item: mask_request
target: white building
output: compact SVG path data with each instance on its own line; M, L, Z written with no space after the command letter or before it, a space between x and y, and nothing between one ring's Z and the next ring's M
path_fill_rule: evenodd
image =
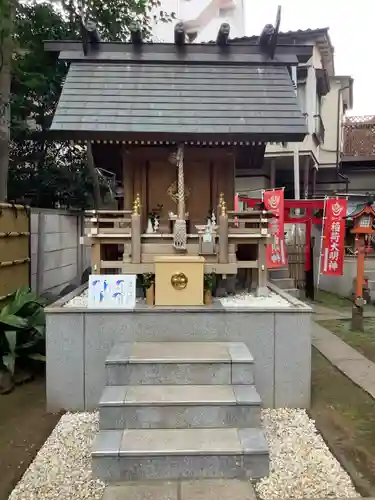
M295 45L298 59L297 78L298 100L307 122L308 132L303 142L297 145L293 143L283 144L267 144L264 160L257 165L249 165L244 160L237 170L236 183L236 191L255 198L260 197L261 190L276 187L285 187L286 198L302 198L321 197L327 193L345 188L345 181L338 173L337 158L341 159L342 144L341 127L345 111L352 108L353 80L350 76L339 76L335 74L334 63L334 50L328 32L328 28L321 29L291 31L279 34L278 43ZM241 43L257 43L257 36L244 38ZM335 153L339 148L339 154Z
M175 13L177 21L184 21L188 34L197 42L201 42L215 40L221 23L227 23L231 26L230 37L232 38L245 36L244 5L244 0L162 0L162 6L154 11L156 17L161 10L167 13ZM161 42L172 42L173 40L175 23L161 23L155 22L153 29L154 40Z

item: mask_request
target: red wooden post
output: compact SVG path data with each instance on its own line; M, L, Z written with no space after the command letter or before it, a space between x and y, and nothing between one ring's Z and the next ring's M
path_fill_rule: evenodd
M370 238L370 235L375 234L375 211L373 207L373 199L369 199L362 207L358 208L348 216L353 220L354 228L350 231L356 235L357 263L357 271L355 293L355 299L352 311L352 328L358 330L363 331L363 308L365 303L363 294L365 259L366 247L366 238Z

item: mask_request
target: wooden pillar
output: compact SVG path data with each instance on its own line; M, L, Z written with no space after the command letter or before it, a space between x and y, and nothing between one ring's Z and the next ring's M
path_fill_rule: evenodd
M308 156L305 157L304 174L304 199L308 199L309 191L309 181L310 161L310 157Z
M258 245L258 280L256 292L256 296L268 296L267 279L267 264L266 255L267 241L260 239Z
M235 160L232 154L227 152L223 152L223 158L218 161L216 167L217 171L216 173L217 177L218 193L223 193L225 202L227 206L227 210L234 210L235 183Z
M146 161L140 157L135 164L135 157L133 160L135 165L138 165L134 169L134 185L133 198L134 200L139 193L140 203L139 211L141 218L141 233L146 229L148 220L147 205L147 180Z
M227 214L223 215L221 214L219 217L219 228L218 232L219 236L219 263L224 264L228 263L228 256L229 258L228 251L228 218Z
M141 264L141 218L140 214L136 214L132 213L131 232L131 259L133 264Z
M134 197L134 173L133 162L131 156L124 145L122 148L122 156L123 178L123 183L124 197L123 210L131 210Z
M276 163L275 159L273 159L271 160L270 169L270 189L275 189L276 187Z
M101 245L99 241L96 241L92 244L91 249L91 265L92 269L91 273L94 274L101 274Z

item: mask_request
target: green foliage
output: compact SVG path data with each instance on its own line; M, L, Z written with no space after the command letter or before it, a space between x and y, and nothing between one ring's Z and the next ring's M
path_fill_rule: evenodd
M142 278L142 286L145 290L151 288L151 287L155 282L155 275L152 273L143 273Z
M15 360L16 356L28 356L43 355L45 351L45 325L44 302L27 289L21 288L6 298L5 304L0 312L0 360L10 371L14 371Z
M107 0L103 1L99 0L61 0L60 4L65 16L73 30L74 33L79 33L79 28L80 12L84 13L85 17L93 19L96 23L102 40L107 41L124 41L128 39L130 33L129 28L130 24L134 22L138 22L142 30L144 39L150 39L151 35L151 20L164 23L169 22L176 17L174 13L166 13L160 9L158 17L151 12L161 6L161 0Z
M37 2L11 0L16 8L14 24L14 39L17 49L14 54L11 93L11 129L10 160L8 190L8 199L42 207L91 208L93 204L91 175L87 166L86 151L82 146L54 142L49 139L48 132L67 71L67 64L56 59L56 55L44 51L43 41L47 39L70 39L80 40L80 12L84 11L85 16L96 20L102 40L126 40L129 36L129 26L131 22L138 21L146 39L151 36L151 9L160 6L160 0L89 0L85 2L81 0L68 0ZM161 11L158 17L161 22L169 22L174 16ZM0 0L0 5L10 0Z
M209 291L211 291L213 288L215 276L215 273L205 273L204 276L204 290Z

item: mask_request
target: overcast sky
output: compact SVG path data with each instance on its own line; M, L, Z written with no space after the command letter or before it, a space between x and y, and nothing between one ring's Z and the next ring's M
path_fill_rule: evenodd
M274 24L278 5L282 4L281 31L328 27L332 43L335 48L335 69L337 75L348 75L354 77L354 106L350 114L359 115L375 115L375 0L278 0L244 0L245 4L246 26L247 35L260 33L263 26L268 23Z

